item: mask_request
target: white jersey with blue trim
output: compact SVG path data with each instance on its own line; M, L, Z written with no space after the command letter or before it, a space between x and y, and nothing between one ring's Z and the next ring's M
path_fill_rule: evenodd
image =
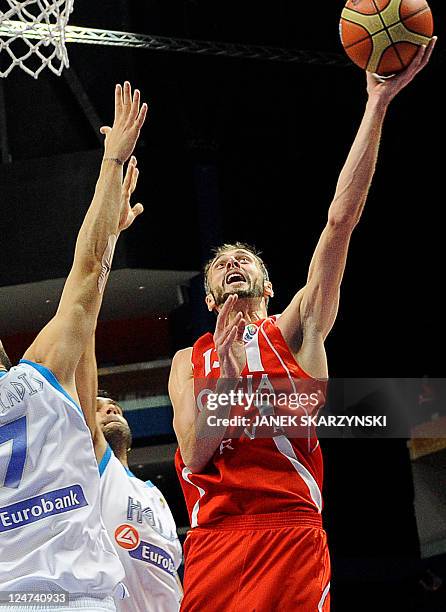
M129 600L116 601L118 612L177 612L180 606L181 592L177 571L182 559L181 545L178 539L174 520L167 503L158 488L149 481L145 482L137 478L126 468L120 462L108 446L103 458L99 465L101 477L101 502L102 518L124 566L126 575L124 582L131 595Z
M90 433L81 409L62 387L52 372L42 365L24 360L0 376L0 582L2 591L46 590L51 591L63 589L69 593L104 597L121 590L124 571L101 519L99 492L99 476Z

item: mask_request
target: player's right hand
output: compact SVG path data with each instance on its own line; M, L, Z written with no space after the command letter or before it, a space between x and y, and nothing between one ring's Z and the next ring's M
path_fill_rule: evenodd
M118 83L115 88L115 113L114 122L112 127L106 126L101 127L100 132L105 135L105 157L119 160L122 164L127 161L131 155L134 149L147 114L148 105L144 102L140 108L140 92L136 89L132 96L131 86L129 82L125 82L123 87Z
M220 376L223 378L238 378L246 364L246 354L243 339L243 334L245 329L246 323L242 313L238 312L231 322L229 319L229 315L235 308L238 296L234 294L229 296L218 315L214 336L214 342L220 365Z
M404 70L397 74L389 77L383 77L366 71L367 83L367 90L369 98L377 97L386 104L389 104L394 97L405 87L409 84L418 73L427 65L429 61L437 41L437 37L433 36L427 46L420 46L415 56L412 61Z

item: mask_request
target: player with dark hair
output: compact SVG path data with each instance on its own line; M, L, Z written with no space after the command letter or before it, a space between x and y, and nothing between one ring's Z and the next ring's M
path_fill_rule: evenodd
M127 82L115 88L115 114L113 126L100 128L105 135L104 154L94 196L78 234L73 264L65 284L56 314L37 336L19 364L0 376L0 531L0 576L4 610L22 611L31 609L52 610L56 603L58 610L115 611L112 595L125 595L123 584L124 570L103 525L100 514L98 469L91 442L91 433L96 423L95 410L80 407L75 382L76 368L94 331L118 236L142 210L141 204L132 209L122 199L123 165L130 158L127 174L130 183L136 170L136 160L132 155L147 113L147 104L140 105L140 93ZM24 599L19 596L33 593L41 597Z
M236 387L254 393L260 388L274 389L276 379L292 388L301 383L327 379L328 371L324 342L334 323L338 310L340 289L351 235L360 218L374 173L383 123L390 102L428 62L435 43L434 38L428 47L420 48L411 65L401 74L385 80L367 72L368 101L360 127L339 179L326 224L313 255L305 286L299 290L281 316L267 316L267 301L273 294L272 284L257 253L245 245L236 243L223 246L206 266L206 306L217 313L216 332L200 337L193 347L178 352L174 357L168 389L174 408L174 426L179 444L176 465L186 500L192 528L185 541L184 612L216 612L292 610L302 612L329 611L330 567L326 536L322 526L322 455L315 433L309 429L306 436L290 438L280 428L270 437L258 438L255 428L245 427L241 436L234 437L227 420L233 413L227 399ZM210 426L209 412L200 392L210 390L219 398L212 413L216 426Z
M132 596L128 599L115 599L117 612L178 612L182 596L182 588L177 572L182 560L182 552L173 517L166 501L157 487L150 481L143 482L129 470L128 457L132 440L131 431L120 405L105 392L97 390L97 368L94 337L92 337L76 371L76 383L81 405L88 406L89 411L96 410L96 421L92 436L100 477L100 503L102 519L125 570L124 584Z
M98 390L96 398L96 414L97 426L102 431L106 444L102 443L102 449L105 453L108 445L115 456L121 463L125 469L129 469L128 460L128 454L132 446L132 433L127 421L124 416L123 410L119 404L105 390Z

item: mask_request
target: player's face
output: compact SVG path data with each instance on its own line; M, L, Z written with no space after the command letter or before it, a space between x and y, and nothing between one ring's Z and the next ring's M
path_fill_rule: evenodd
M103 431L104 435L113 428L115 430L121 428L129 430L128 424L126 420L123 416L123 412L121 408L114 400L107 398L97 398L96 417L97 424Z
M264 276L257 259L250 253L242 249L227 251L214 260L210 268L208 274L208 280L211 291L217 306L222 305L231 294L237 293L240 298L256 298L264 296Z

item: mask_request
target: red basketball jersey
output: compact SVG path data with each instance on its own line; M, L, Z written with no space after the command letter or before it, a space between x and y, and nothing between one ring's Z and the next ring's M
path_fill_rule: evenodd
M201 473L193 473L184 465L179 448L176 453L175 463L185 498L192 527L210 525L232 516L283 512L320 513L322 509L322 497L323 465L321 449L313 428L308 428L308 433L303 437L289 438L282 434L267 438L255 438L255 432L250 431L238 438L225 438ZM254 390L260 385L274 385L274 380L289 381L290 390L298 380L313 380L302 369L296 361L276 324L276 317L270 317L247 325L244 336L247 363L242 373L242 382ZM219 379L219 365L212 334L208 332L194 343L192 355L194 380Z

